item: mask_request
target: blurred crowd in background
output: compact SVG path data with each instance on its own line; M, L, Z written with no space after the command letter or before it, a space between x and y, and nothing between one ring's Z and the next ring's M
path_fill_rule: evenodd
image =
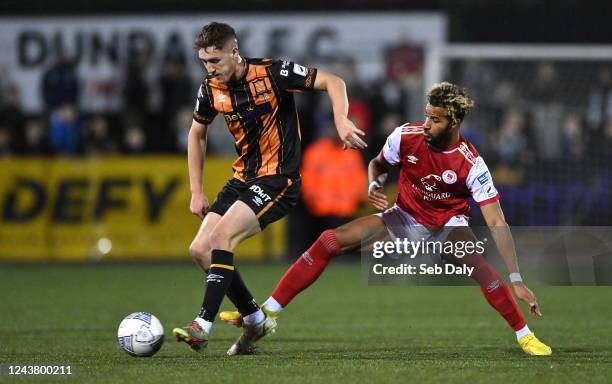
M612 135L612 63L600 62L451 60L446 66L444 79L465 86L476 101L476 107L462 126L462 133L478 148L494 174L509 222L517 225L606 224L612 221L609 190L612 186L610 170ZM202 78L194 78L187 69L190 58L185 53L168 50L161 60L152 58L146 51L135 53L114 78L121 80L97 84L97 95L109 95L107 100L88 100L88 105L116 105L111 112L92 113L83 110L83 87L87 79L80 78L75 62L60 53L47 67L41 79L39 94L44 103L44 112L27 114L20 104L18 90L8 72L0 68L0 155L54 155L85 156L150 153L184 153L197 89ZM303 201L296 216L312 217L313 237L324 228L337 225L358 214L365 204L366 161L377 154L389 133L404 122L422 120L424 103L423 78L424 55L422 48L403 44L388 49L385 56L386 70L382 78L363 80L353 59L345 57L317 65L342 76L346 81L350 98L350 117L366 134L369 147L364 153L342 151L336 138L327 97L318 93L302 93L297 98L302 125L304 181ZM217 118L209 130L208 156L235 156L233 142L222 118ZM150 78L148 68L159 65L158 76ZM319 194L329 193L329 199L312 196L315 185ZM308 58L294 58L304 64L309 65ZM346 204L328 204L341 199ZM347 174L354 183L345 182Z

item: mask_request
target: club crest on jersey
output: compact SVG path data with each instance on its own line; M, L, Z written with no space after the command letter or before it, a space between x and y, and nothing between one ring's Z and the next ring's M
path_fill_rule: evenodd
M217 96L217 101L221 103L225 102L226 96L225 94L220 94L218 95Z
M408 156L406 156L406 160L411 163L415 165L418 160L418 158L416 156L410 155Z
M422 180L421 181L426 190L431 192L438 189L437 184L437 182L443 179L439 176L434 174L430 174L420 179Z
M454 184L457 180L457 174L452 170L445 170L442 174L442 178L445 183L448 184Z

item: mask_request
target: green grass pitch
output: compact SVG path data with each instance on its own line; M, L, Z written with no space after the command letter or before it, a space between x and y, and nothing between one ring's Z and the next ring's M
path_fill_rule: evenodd
M172 338L171 329L192 320L201 303L203 275L191 264L147 264L86 266L70 265L0 265L0 362L4 368L0 381L11 380L6 374L6 364L71 365L75 375L71 378L49 378L21 377L17 381L128 383L164 383L181 382L230 383L433 382L500 383L583 383L612 381L612 287L535 287L545 317L530 321L530 326L541 339L552 346L555 355L550 358L532 358L522 353L511 331L486 302L477 287L368 287L361 284L359 266L355 264L337 264L330 267L316 284L296 299L280 318L278 331L275 335L260 342L257 356L226 357L224 353L238 336L238 329L217 322L207 351L198 355ZM116 340L116 329L123 316L136 311L150 311L160 318L166 330L166 342L158 354L151 358L133 358L121 351ZM267 297L286 268L282 265L241 266L243 275L260 302ZM227 299L222 307L230 308Z

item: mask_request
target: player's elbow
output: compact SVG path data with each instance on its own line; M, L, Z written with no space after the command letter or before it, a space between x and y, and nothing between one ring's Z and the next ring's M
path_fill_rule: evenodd
M380 156L377 156L372 159L369 164L369 169L378 171L379 173L383 173L387 172L389 167L387 163L380 158Z

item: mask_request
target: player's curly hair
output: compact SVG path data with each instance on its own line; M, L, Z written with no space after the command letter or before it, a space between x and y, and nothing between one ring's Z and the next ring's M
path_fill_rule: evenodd
M212 46L218 49L222 49L229 39L237 39L234 29L228 24L216 22L212 22L202 27L200 32L194 42L196 49L208 48Z
M474 106L474 101L470 98L465 89L448 82L442 82L433 85L427 94L428 103L435 107L440 107L446 109L447 115L454 120L460 119L461 121L465 116Z

